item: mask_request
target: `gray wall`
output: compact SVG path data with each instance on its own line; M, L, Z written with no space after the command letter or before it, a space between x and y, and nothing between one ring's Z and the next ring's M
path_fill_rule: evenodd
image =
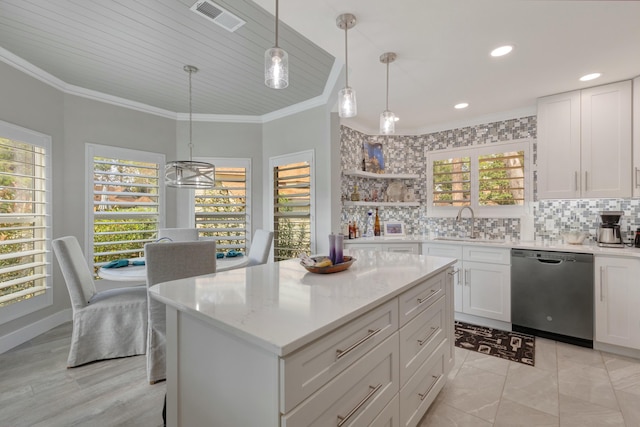
M321 106L289 116L268 122L263 125L263 169L268 172L270 158L277 156L309 150L314 150L316 204L315 209L316 241L316 253L328 253L328 235L331 231L339 232L339 211L332 209L332 205L339 205L340 201L339 181L340 177L340 162L331 162L340 157L339 124L337 119L332 119L332 114L326 106ZM265 198L264 207L264 219L270 218L269 207L269 201ZM263 191L266 195L269 190L269 183L266 179L263 185Z
M193 159L216 157L233 158L250 158L252 169L252 199L251 220L253 229L269 227L263 224L262 209L263 199L262 184L263 180L262 155L262 124L202 122L193 121ZM167 157L167 161L181 159L189 159L189 121L178 121L177 126L177 137L176 154ZM187 203L187 192L177 189L167 188L168 197L175 195L178 206ZM184 227L190 225L190 220L187 216L185 210L179 210L175 226Z
M64 132L63 111L64 97L61 92L5 64L0 62L0 120L42 133L52 137L53 155L52 153L54 183L59 183L53 187L53 208L52 223L54 236L59 235L57 230L61 229L65 212L65 201L59 195L63 195L63 189L60 184L64 175ZM57 266L54 270L53 305L47 308L4 324L0 324L0 337L17 330L56 313L70 307L69 297Z

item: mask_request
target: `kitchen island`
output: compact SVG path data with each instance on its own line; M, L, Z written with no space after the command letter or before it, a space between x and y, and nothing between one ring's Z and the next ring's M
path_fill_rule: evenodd
M333 274L313 274L306 271L296 259L159 284L150 289L151 296L167 305L167 425L275 426L346 425L416 425L443 386L453 363L453 301L451 268L456 259L395 253L350 251L357 260L349 270Z

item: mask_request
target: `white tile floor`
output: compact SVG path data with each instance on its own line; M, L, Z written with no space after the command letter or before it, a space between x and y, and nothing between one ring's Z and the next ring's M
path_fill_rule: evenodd
M593 427L609 426L630 427L640 427L640 360L611 354L536 337L535 367L509 361L467 350L456 348L456 362L447 383L421 423L419 427L516 427L520 426Z

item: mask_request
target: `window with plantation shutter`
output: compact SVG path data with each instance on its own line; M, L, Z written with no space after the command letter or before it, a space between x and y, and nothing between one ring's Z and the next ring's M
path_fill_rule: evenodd
M272 158L273 218L274 240L274 260L278 261L297 257L302 252L309 254L315 251L312 217L314 199L313 195L312 154L308 152L280 158L275 163Z
M250 159L206 159L215 165L215 189L196 189L194 197L194 211L195 225L198 230L201 239L216 239L217 252L226 252L230 250L240 251L246 254L249 250L251 225L250 216L251 209L250 198L250 176Z
M87 234L86 255L94 271L108 262L119 259L129 259L144 256L144 244L157 239L157 230L164 225L164 182L162 174L164 167L164 155L115 147L87 144L88 181L93 183L87 195L90 227Z
M51 200L51 141L50 137L0 121L0 321L5 322L45 307L52 303L51 290L51 257L49 249L51 237L50 222Z
M529 163L530 141L525 140L499 144L489 144L459 149L431 152L427 154L428 170L428 209L433 214L451 215L464 206L472 207L477 215L515 215L524 213L527 202L531 197Z

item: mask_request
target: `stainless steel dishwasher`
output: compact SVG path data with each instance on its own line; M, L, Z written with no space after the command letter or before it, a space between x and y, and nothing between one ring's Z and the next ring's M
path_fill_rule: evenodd
M594 287L593 254L516 249L511 250L511 317L513 330L591 348L593 347L594 309Z

